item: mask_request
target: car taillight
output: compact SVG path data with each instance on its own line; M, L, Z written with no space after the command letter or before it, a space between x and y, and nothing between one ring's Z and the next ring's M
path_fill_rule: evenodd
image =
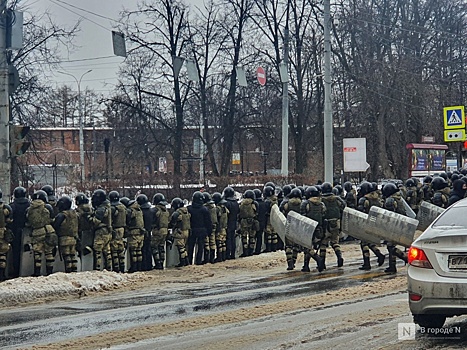
M408 257L408 262L410 265L422 268L428 268L432 269L433 268L426 255L423 250L412 246L409 250Z
M422 296L418 294L414 293L409 293L409 299L412 301L420 301L422 298Z

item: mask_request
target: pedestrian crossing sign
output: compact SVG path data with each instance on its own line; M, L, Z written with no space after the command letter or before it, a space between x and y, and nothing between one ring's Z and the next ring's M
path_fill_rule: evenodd
M464 106L453 106L451 107L444 107L443 112L444 110L444 129L459 129L464 128L466 127L465 122L465 115Z

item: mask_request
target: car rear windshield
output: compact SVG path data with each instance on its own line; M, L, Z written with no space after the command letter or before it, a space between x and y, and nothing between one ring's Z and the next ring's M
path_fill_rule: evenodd
M466 211L467 211L465 207L453 207L448 210L440 217L438 219L433 225L433 227L462 227L467 228L467 218Z

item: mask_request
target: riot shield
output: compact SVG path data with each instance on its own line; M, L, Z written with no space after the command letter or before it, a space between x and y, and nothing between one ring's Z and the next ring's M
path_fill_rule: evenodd
M21 243L21 249L20 270L19 275L22 277L28 276L32 276L34 273L34 253L32 249L32 244L31 235L32 229L29 227L25 227L22 232Z
M272 227L273 225L274 230L278 235L282 241L283 242L285 242L286 220L287 221L284 215L280 212L279 207L275 204L274 204L271 209L270 216L270 220Z
M341 227L342 231L348 235L369 243L380 244L382 240L374 234L370 233L367 227L368 214L359 211L351 208L346 207L343 212L341 223Z
M445 209L437 206L426 201L422 201L417 215L417 219L419 220L418 230L425 230Z
M313 235L314 231L318 225L318 222L311 219L293 211L290 211L287 216L287 221L285 229L285 234L288 239L293 242L301 246L306 248L313 249Z
M385 241L404 246L409 248L413 240L418 224L418 220L381 208L373 206L370 209L368 216L368 232L375 234Z
M414 219L416 218L416 214L415 213L408 203L403 199L405 198L401 198L401 200L404 206L407 216Z
M92 250L94 238L93 232L87 230L80 233L80 237L79 246L77 247L79 257L78 270L81 271L92 271L94 268L94 255Z

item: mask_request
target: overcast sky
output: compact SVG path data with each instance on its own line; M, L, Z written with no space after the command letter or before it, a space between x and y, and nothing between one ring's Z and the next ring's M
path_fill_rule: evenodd
M57 23L71 25L81 19L81 30L76 39L77 50L69 54L64 50L64 59L72 62L64 62L62 66L64 71L74 75L78 79L91 68L93 71L84 76L81 83L81 89L84 90L86 86L102 93L111 90L117 79L117 69L119 64L123 62L123 57L113 56L111 30L117 23L109 19L118 20L120 11L124 8L129 9L136 9L137 0L24 0L21 4L26 8L25 12L41 13L47 10L51 13ZM59 84L65 83L76 88L76 82L72 77L55 72L51 72L50 77ZM204 0L185 0L187 4L200 6Z

